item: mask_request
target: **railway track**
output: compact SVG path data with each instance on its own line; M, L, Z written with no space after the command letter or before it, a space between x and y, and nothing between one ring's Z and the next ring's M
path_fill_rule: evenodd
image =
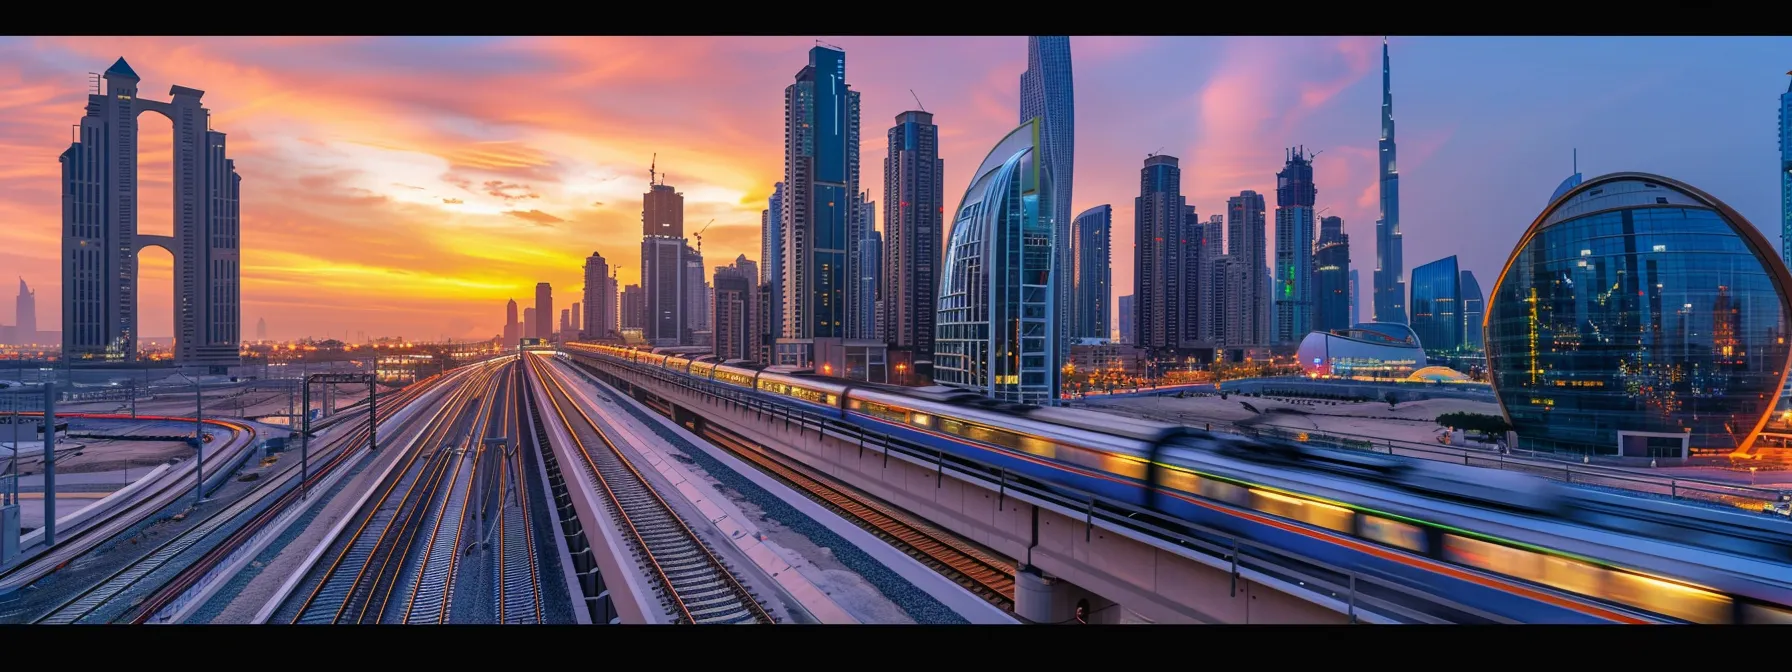
M619 528L629 536L641 560L659 586L666 612L681 623L720 624L776 623L776 619L667 504L592 419L572 401L571 396L548 369L548 363L527 355L523 357L548 394L548 404L571 436L588 475L603 490ZM591 450L580 436L583 427L603 445L597 450ZM564 406L570 405L582 422L574 425ZM532 412L534 423L543 422L539 407ZM547 436L545 427L537 426L542 436Z
M703 437L791 486L812 500L821 504L1005 611L1013 612L1015 595L1014 566L916 518L868 496L853 492L849 487L813 470L771 453L726 431L705 427Z
M498 481L503 489L499 499L499 524L495 531L498 536L494 588L496 594L497 622L501 624L536 624L542 622L541 588L527 485L527 473L524 468L523 451L512 443L499 463ZM518 386L522 383L521 370L519 366L510 393L505 395L505 411L503 415L503 437L519 436L509 420L517 415Z
M476 400L487 399L473 415L472 424L479 428L482 416L490 411L489 398L502 367L479 373L481 377L461 388L418 443L420 447L406 456L398 474L364 510L360 524L340 548L311 591L294 605L281 608L290 623L378 623L385 620L396 588L403 583L411 549L426 526L432 531L425 545L433 551L440 529L439 522L454 498L442 488L458 483L468 441L448 441ZM453 591L448 591L454 558L459 555L450 548L444 564L431 569L427 560L414 570L411 592L404 600L403 620L410 620L413 611L424 607L415 599L420 591L428 591L424 597L436 600L438 618L445 614Z
M115 599L140 585L159 570L168 566L190 550L208 542L217 542L216 538L230 523L246 513L267 502L267 498L296 479L298 466L285 467L276 478L269 479L261 486L244 494L229 505L208 514L205 520L162 542L154 549L35 619L37 624L70 624L86 621ZM326 477L367 440L365 429L321 448L322 466L313 473L313 481ZM419 390L408 391L390 411L381 414L382 419L390 417L423 392ZM281 510L286 500L277 500L265 515L270 518ZM199 567L209 568L203 558L182 572L190 572ZM179 584L180 574L168 581L170 585ZM158 600L150 599L151 606Z

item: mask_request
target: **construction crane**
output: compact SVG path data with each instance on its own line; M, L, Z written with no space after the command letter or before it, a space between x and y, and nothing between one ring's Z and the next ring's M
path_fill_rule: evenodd
M709 222L705 224L702 228L693 235L697 241L697 252L700 258L701 257L702 251L702 235L712 224L716 220L712 218Z
M657 175L656 171L657 165L657 152L653 154L653 156L650 165L650 186L654 185L656 180Z
M911 88L910 90L911 96L916 100L918 108L923 112L925 112L925 108L915 92Z

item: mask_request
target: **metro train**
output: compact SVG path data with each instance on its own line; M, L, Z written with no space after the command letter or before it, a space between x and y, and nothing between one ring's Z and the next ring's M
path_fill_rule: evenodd
M567 352L609 358L777 398L826 417L1004 470L1070 494L1089 493L1327 561L1347 551L1350 566L1387 575L1421 570L1461 601L1544 622L1604 622L1646 616L1693 623L1792 623L1792 522L1568 487L1535 476L1309 446L1291 441L1250 439L1074 409L1038 407L994 401L973 393L944 387L910 388L818 377L801 368L771 367L598 344L565 344ZM1565 601L1521 584L1531 584L1590 598L1591 602ZM1491 583L1465 568L1519 580L1520 585Z

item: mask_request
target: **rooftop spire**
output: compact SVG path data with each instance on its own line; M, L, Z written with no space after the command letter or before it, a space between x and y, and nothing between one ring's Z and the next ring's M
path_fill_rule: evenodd
M124 77L135 80L140 80L140 78L129 65L124 58L120 57L104 74L110 76Z

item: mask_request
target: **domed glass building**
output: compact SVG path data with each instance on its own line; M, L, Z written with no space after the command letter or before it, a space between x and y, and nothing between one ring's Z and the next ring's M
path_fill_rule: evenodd
M1652 456L1747 449L1771 412L1787 373L1791 278L1770 243L1736 211L1699 189L1667 178L1639 173L1617 173L1583 181L1558 194L1526 231L1495 284L1486 314L1485 335L1490 379L1502 408L1526 449Z

